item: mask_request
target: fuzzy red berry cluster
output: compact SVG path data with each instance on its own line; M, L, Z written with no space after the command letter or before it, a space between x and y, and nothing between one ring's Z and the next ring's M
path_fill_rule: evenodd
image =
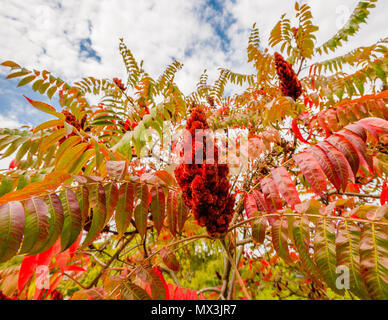
M72 113L65 109L60 112L65 115L65 121L77 129L78 131L84 127L86 120L86 115L82 118L81 123L80 123ZM65 137L59 140L59 144L61 144L69 137L74 135L74 133L72 133L67 137ZM64 127L62 126L58 126L58 129Z
M81 124L80 123L72 113L65 109L61 112L66 116L65 121L73 126L78 130L82 129L81 128Z
M300 82L297 76L292 67L282 56L282 55L275 51L274 58L275 56L275 62L277 74L280 80L280 85L281 91L283 95L291 97L295 100L302 94L302 87Z
M204 135L195 135L196 131L205 130L209 128L204 111L199 107L194 108L186 126L187 131L184 138L184 146L191 145L192 149L191 160L181 152L185 159L175 170L175 176L183 192L183 198L186 205L192 209L193 214L199 225L206 226L207 232L213 236L223 234L227 231L228 227L233 215L233 209L235 200L235 196L230 193L230 184L227 178L229 171L228 165L219 163L217 146ZM213 155L207 159L206 150L210 146L214 151L214 160ZM198 156L201 152L203 157L203 162L198 164Z
M113 81L120 90L125 91L126 89L126 88L122 82L121 79L117 78L113 78Z

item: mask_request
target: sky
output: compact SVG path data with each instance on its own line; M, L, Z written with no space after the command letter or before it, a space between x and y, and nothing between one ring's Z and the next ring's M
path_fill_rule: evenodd
M0 61L12 60L27 68L39 70L46 69L70 83L74 82L85 76L101 78L125 77L125 68L118 50L119 38L123 38L137 60L144 60L144 68L152 77L158 77L172 61L177 60L185 66L177 73L175 81L186 95L193 91L203 70L207 69L210 81L217 77L219 67L228 68L236 72L253 73L252 65L248 64L246 50L249 33L254 22L259 27L263 47L267 46L269 33L283 13L294 18L294 0L197 0L193 1L169 0L0 0ZM47 98L32 91L28 86L17 88L18 80L4 80L8 68L0 67L0 127L19 127L23 125L35 125L46 120L46 116L30 106L23 96L50 103ZM326 41L342 27L358 2L354 0L298 1L311 5L315 25L319 26L317 45ZM387 36L386 14L388 10L388 0L379 0L368 20L368 24L363 24L361 31L335 54L339 55L360 45L369 45ZM0 168L7 167L9 160L0 160Z

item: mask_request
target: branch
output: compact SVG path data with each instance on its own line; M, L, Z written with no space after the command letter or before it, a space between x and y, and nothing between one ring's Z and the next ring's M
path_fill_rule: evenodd
M208 288L204 288L197 291L197 294L202 294L203 292L207 292L209 291L214 292L221 293L221 290L219 288L215 287L206 287Z
M234 272L230 281L229 288L228 292L227 299L230 300L232 299L233 291L234 286L233 285L235 281L236 273ZM243 248L239 248L237 255L237 264L239 264L239 262L242 256L243 250ZM249 240L251 240L250 238Z
M222 246L223 246L229 260L236 274L240 285L244 293L248 300L252 300L240 274L238 269L235 263L228 250L224 239L221 239Z
M163 271L169 274L170 276L173 280L177 286L181 287L181 285L174 271L170 269L163 266L160 266L162 270Z
M116 252L111 258L108 262L101 270L88 287L88 289L89 289L96 285L98 282L100 278L109 266L118 258L120 254L125 248L133 239L136 235L137 234L133 234L132 236L127 239L121 244Z
M358 197L371 198L380 199L381 196L380 195L370 194L365 194L349 192L338 192L334 190L328 193L329 197L331 195L342 195Z

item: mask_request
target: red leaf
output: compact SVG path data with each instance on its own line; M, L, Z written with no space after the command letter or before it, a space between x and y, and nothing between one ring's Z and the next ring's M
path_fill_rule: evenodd
M381 196L380 197L380 201L381 205L385 205L383 204L388 203L388 187L386 183L387 182L384 182L382 188Z
M295 117L292 121L292 129L296 137L301 141L305 143L307 143L309 142L305 139L304 138L301 133L298 127L297 120Z
M360 160L360 164L368 170L372 175L373 171L373 163L370 157L367 155L366 150L366 146L363 140L358 135L351 131L349 131L345 129L337 133L337 134L345 137L355 148L358 154Z
M359 137L365 142L367 137L366 130L365 132L364 128L358 125L356 124L358 123L352 123L348 125L343 128L351 132ZM339 132L343 132L345 130L342 130Z
M168 194L167 203L167 216L168 226L170 231L174 237L176 236L177 226L177 217L178 201L178 197L175 191L169 190Z
M353 174L356 175L357 172L359 167L360 161L356 148L350 143L350 141L343 136L336 134L331 136L327 139L327 143L328 142L335 147L344 154L344 155L352 169Z
M179 271L180 267L180 265L174 253L170 251L167 247L163 247L160 252L160 254L165 265L169 268L174 271Z
M325 114L324 112L320 112L319 114L318 112L317 120L319 124L324 130L327 138L331 135L331 132L325 120Z
M332 183L337 190L339 190L341 185L341 181L340 180L336 174L334 169L328 156L323 150L316 145L308 149L308 151L317 161L320 165L321 168L330 182Z
M20 269L19 273L18 284L19 294L23 289L26 284L32 276L34 273L37 266L37 261L38 255L34 255L32 256L28 256L23 259Z
M373 132L382 133L388 133L388 121L381 119L382 118L369 117L358 121L357 124L364 126L365 129L369 131L373 134Z
M292 207L301 202L298 193L294 184L286 168L282 166L279 167L271 170L272 176L274 181L277 186L280 193L289 205Z
M293 156L293 158L298 166L299 166L303 174L304 175L314 191L319 195L320 195L326 191L326 179L322 170L318 162L309 152L303 152Z
M86 269L82 267L75 265L71 265L67 266L63 269L66 271L86 271Z
M260 183L264 197L271 211L271 212L276 211L282 209L282 201L280 197L278 189L275 184L273 180L269 177L267 177L262 179Z
M163 225L165 218L165 195L163 189L159 187L153 186L150 192L151 199L150 208L151 213L154 224L154 226L158 233L159 234L163 226Z
M271 210L269 208L268 204L267 204L265 199L263 195L260 191L256 190L253 190L252 193L256 202L257 205L260 210L260 211L264 211L268 213L270 213Z
M343 154L337 149L325 141L317 144L318 147L323 149L323 150L327 155L329 159L331 165L337 178L340 182L343 191L345 191L348 183L348 179L350 178L354 184L354 176L349 164ZM339 186L337 183L336 189L337 187Z
M255 198L254 198L253 194L245 194L244 199L245 200L244 203L246 215L248 219L254 217L256 212L258 212L258 209Z

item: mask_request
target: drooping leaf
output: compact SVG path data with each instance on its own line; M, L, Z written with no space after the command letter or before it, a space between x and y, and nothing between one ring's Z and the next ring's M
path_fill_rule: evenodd
M1 205L0 206L0 263L8 260L12 257L17 254L22 241L23 234L25 226L25 215L23 205L19 202L14 201Z
M271 170L272 177L280 193L286 201L292 207L301 202L298 193L294 184L286 168L282 166L279 167Z
M118 232L121 237L128 228L133 215L134 203L134 188L131 182L126 182L121 185L119 189L119 194L115 217L116 227Z
M256 190L252 190L252 194L256 202L257 206L260 210L260 211L269 213L271 212L267 203L263 195L260 191Z
M163 226L164 221L166 213L165 212L165 194L162 188L157 186L153 186L151 189L150 193L151 197L150 209L154 226L158 233L159 234Z
M267 218L261 217L260 217L252 223L252 237L255 242L259 244L263 244L265 239L266 231L268 224Z
M169 190L167 200L167 218L168 226L170 231L174 237L176 236L177 226L177 209L178 205L177 200L177 195L175 191Z
M319 195L326 191L326 180L323 172L319 164L311 154L307 152L303 152L292 156L293 158L298 166L299 166L303 174L315 192Z
M57 194L53 193L48 195L46 201L49 211L49 216L48 220L49 224L48 236L46 242L42 248L42 252L48 250L57 240L61 233L63 227L64 221L64 217L62 204L60 199Z
M343 136L336 134L334 134L327 139L327 143L328 142L339 150L345 157L352 169L353 174L356 175L357 172L359 167L360 161L357 151L351 143Z
M272 227L271 231L272 235L272 241L275 249L278 255L287 262L291 264L292 260L289 253L288 242L289 237L288 236L288 221L286 217L282 216L278 219L274 220L271 227Z
M124 300L151 300L151 298L147 293L145 290L133 283L128 280L124 280L126 281L123 281L120 288L121 294L121 299Z
M371 221L371 223L365 223L361 231L360 248L359 246L360 254L360 261L361 275L364 281L370 296L374 299L388 299L388 226L384 225L378 225Z
M63 251L69 248L77 239L82 229L82 216L80 207L77 199L75 194L72 190L67 188L66 190L62 192L60 196L63 207L64 217L64 223L61 235L61 247Z
M42 199L38 197L32 197L34 198L27 199L24 206L26 219L25 222L25 227L23 237L23 243L19 253L22 254L29 254L29 255L38 253L42 248L47 240L48 236L49 222L49 214L48 207Z
M245 194L244 199L244 201L245 211L248 219L254 217L258 211L258 209L255 198L253 195L254 194L248 193L250 194Z
M316 264L312 257L309 246L310 246L310 229L308 217L302 214L303 215L297 216L293 219L292 226L293 242L296 249L299 254L300 260L304 269L309 276L313 279L317 280L317 283L320 283L320 278Z
M164 280L159 274L160 273L155 270L159 270L157 268L145 267L142 267L138 268L137 274L143 282L150 286L151 294L153 300L165 300L167 297L168 291L166 287L166 284Z
M177 259L174 253L171 251L170 251L166 246L161 249L160 254L165 265L170 269L174 271L179 271L180 267L179 261Z
M274 182L270 177L265 177L267 178L262 179L260 183L261 183L262 192L263 192L266 201L269 207L271 212L276 211L282 209L282 201L280 197L279 192Z
M340 181L341 187L344 192L348 183L349 178L354 184L354 176L349 164L343 154L336 148L325 141L318 144L318 147L322 149L326 153L337 179L336 181Z
M336 256L335 233L335 228L333 222L324 215L323 217L319 218L316 224L316 232L314 242L314 260L322 277L328 286L335 292L343 296L344 290L339 290L336 284L336 280L338 276L336 272Z
M148 215L149 201L149 192L148 187L146 184L142 184L138 189L139 194L137 195L140 200L140 202L136 207L134 213L134 215L136 227L142 239L144 237L146 232L147 226Z
M106 163L106 167L108 175L111 179L118 180L122 180L127 172L127 165L126 161L107 161Z
M361 231L357 224L353 222L345 220L340 220L337 227L336 244L336 249L337 267L344 266L349 270L349 289L360 298L365 299L369 296L365 287L363 279L361 278L360 265L360 256L359 251L360 235Z
M92 204L92 220L90 228L86 237L82 245L84 248L91 244L92 242L98 238L101 232L104 228L106 223L107 210L106 205L106 196L104 187L99 183L94 189L92 193L90 194L91 198L88 202Z

